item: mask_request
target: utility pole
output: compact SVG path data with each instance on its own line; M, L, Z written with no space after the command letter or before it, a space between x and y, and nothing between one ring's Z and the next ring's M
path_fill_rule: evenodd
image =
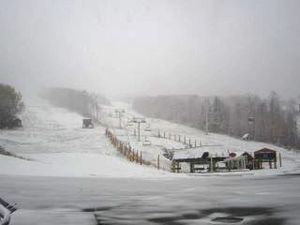
M140 124L142 123L146 123L146 120L143 118L133 118L132 121L133 123L137 123L138 137L138 142L140 142Z
M125 114L125 110L123 109L115 109L115 113L117 113L119 120L119 128L122 128L122 117L124 112Z
M249 116L248 118L249 134L252 134L252 140L255 140L256 139L255 126L256 120L255 122L255 117Z
M205 121L205 127L206 135L208 135L209 122L208 118L209 114L209 100L207 97L206 102L206 113L205 118L206 116Z

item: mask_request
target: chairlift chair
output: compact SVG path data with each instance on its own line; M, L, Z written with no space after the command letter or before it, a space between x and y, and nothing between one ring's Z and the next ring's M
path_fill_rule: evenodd
M144 130L147 131L152 131L151 126L150 128L150 124L148 124Z
M147 146L151 145L151 141L146 138L145 139L143 143L143 146Z

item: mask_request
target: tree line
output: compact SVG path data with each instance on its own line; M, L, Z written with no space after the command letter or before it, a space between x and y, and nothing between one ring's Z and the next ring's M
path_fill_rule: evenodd
M140 113L150 117L154 117L168 120L194 127L211 132L226 134L231 136L248 138L252 140L273 143L279 145L300 148L300 139L298 134L297 119L299 115L299 103L295 100L281 100L280 96L275 92L271 92L267 98L262 98L252 94L225 97L217 96L213 96L203 97L195 95L168 96L146 97L142 97L136 98L133 102L133 108Z
M91 118L95 120L99 120L100 104L109 105L110 103L108 99L101 95L98 95L94 93L90 93L84 90L79 90L68 88L63 88L57 87L55 88L49 88L42 92L42 97L48 100L52 104L56 106L65 108L71 111L77 112L78 113L85 117Z

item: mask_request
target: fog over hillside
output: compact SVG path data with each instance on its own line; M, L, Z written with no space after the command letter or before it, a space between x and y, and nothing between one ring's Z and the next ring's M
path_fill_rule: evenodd
M213 224L262 225L300 225L300 88L300 0L0 0L0 225L89 225L93 224L140 225L166 224L203 225Z
M0 82L12 84L24 92L30 92L34 87L47 86L59 86L99 91L111 95L119 95L124 93L145 95L168 94L226 95L246 93L250 92L265 96L273 90L283 97L293 97L299 95L298 86L300 79L299 72L300 46L300 16L299 12L300 2L296 0L259 0L245 1L231 0L227 1L205 0L172 0L152 1L148 0L82 1L38 1L34 0L18 1L2 0L0 4Z

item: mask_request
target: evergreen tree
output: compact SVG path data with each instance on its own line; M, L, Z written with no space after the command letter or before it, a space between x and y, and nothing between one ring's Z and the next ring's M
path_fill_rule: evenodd
M24 103L22 101L22 97L21 93L16 91L14 87L10 86L11 85L0 84L0 128L12 128L16 125L14 125L14 121L17 120L16 115L22 111L24 107Z

